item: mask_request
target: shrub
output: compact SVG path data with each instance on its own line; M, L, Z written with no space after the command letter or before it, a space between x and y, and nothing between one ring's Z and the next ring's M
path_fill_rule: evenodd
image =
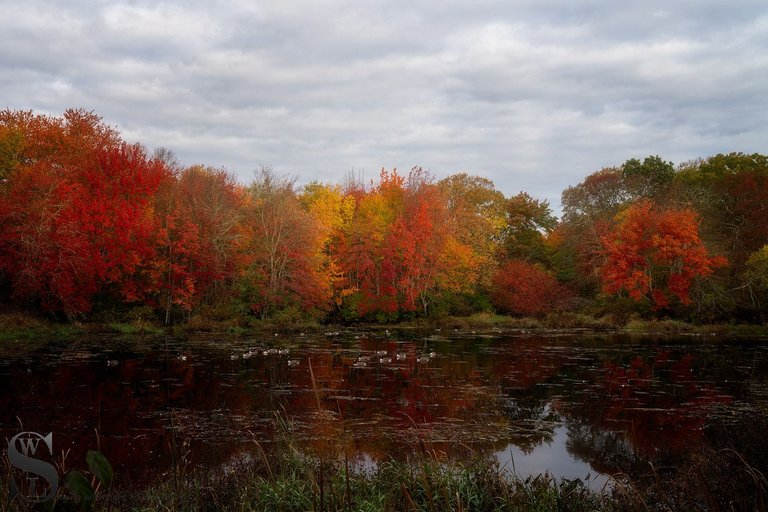
M499 310L514 314L541 317L552 311L563 309L571 295L570 291L556 280L553 276L536 266L523 261L511 260L504 265L493 280L491 295L493 303Z

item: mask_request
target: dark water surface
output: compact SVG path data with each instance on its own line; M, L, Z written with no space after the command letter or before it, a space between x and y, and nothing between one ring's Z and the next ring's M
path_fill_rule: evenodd
M496 458L510 471L522 476L547 472L556 477L579 478L598 489L611 479L607 476L652 464L673 464L677 457L711 446L729 446L740 450L751 425L764 424L768 408L768 341L719 339L704 337L666 339L609 335L551 333L490 336L345 331L340 333L235 338L206 334L184 339L105 336L66 341L52 340L25 354L5 353L0 365L0 434L8 439L22 430L53 434L57 461L67 449L66 467L85 467L84 452L100 446L115 468L119 482L141 485L168 471L174 459L218 473L242 458L260 456L256 442L267 454L282 435L315 452L342 448L358 468L370 468L389 457L404 459L426 449L448 459L483 455ZM283 348L291 352L263 354L265 350Z

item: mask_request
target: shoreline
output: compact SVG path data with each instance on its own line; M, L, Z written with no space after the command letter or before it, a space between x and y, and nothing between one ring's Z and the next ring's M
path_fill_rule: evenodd
M98 322L74 321L56 322L23 312L0 313L0 342L32 340L44 338L68 338L91 334L117 334L151 336L171 335L180 336L198 333L206 333L242 336L278 332L286 334L303 333L321 334L330 331L368 330L375 331L392 329L396 331L429 330L447 335L452 334L494 336L549 333L553 332L634 334L645 335L683 335L688 336L751 337L768 338L768 324L694 324L670 319L650 320L632 319L621 325L605 318L596 318L588 315L555 313L544 318L516 317L483 313L475 314L465 317L445 317L430 319L421 319L385 324L373 323L323 324L316 322L286 322L261 321L245 327L234 325L232 321L214 321L167 325L143 320L124 322Z

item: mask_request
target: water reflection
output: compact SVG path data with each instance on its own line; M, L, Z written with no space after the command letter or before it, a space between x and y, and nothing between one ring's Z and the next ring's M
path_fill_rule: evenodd
M604 475L599 468L591 465L589 460L581 457L578 452L573 450L571 428L561 424L554 428L548 440L527 450L516 444L511 443L503 450L494 453L504 468L523 478L533 475L544 474L549 474L557 478L564 478L572 480L580 479L588 488L599 491L610 486L611 482L607 471Z
M255 450L255 441L268 452L273 441L286 435L320 454L339 449L363 468L390 457L407 458L427 446L438 456L463 458L471 454L494 455L523 476L546 471L555 477L580 478L602 487L607 473L630 472L650 461L695 449L710 442L706 427L741 412L766 381L765 346L755 343L743 346L726 343L715 345L583 336L480 338L399 337L352 332L337 336L281 338L278 352L274 339L147 339L103 338L49 346L22 357L6 357L0 365L0 431L8 438L19 430L19 419L26 430L55 433L56 450L73 449L68 466L83 466L83 453L99 443L125 481L142 482L167 470L179 450L188 450L188 464L216 468Z

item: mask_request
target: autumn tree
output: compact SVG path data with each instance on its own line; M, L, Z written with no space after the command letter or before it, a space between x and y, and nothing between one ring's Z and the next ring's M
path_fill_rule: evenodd
M243 190L232 175L221 169L199 166L193 166L180 171L174 176L164 181L155 201L157 233L156 252L150 266L153 277L149 279L148 292L163 312L166 324L170 322L173 310L178 309L188 314L201 303L218 299L227 294L233 285L239 271L238 251L241 240L240 220L242 215ZM163 161L169 161L167 154Z
M89 264L103 290L108 292L110 288L120 291L120 299L128 302L136 300L140 293L139 274L144 263L154 255L155 231L155 221L152 201L161 184L169 175L169 171L162 162L149 158L141 146L124 144L117 148L100 151L95 165L83 167L76 181L81 187L75 203L78 208L77 215L82 221L90 250L87 254Z
M15 135L14 156L4 158L8 180L0 192L0 243L2 250L0 270L10 282L15 298L38 304L44 310L73 316L88 313L96 295L112 295L129 301L135 294L135 275L141 262L151 254L153 233L151 199L166 172L162 163L149 158L140 146L121 143L113 130L103 125L97 116L83 111L68 111L60 118L4 111L0 117L0 125Z
M231 286L236 276L238 262L236 252L242 241L240 229L244 191L233 175L225 170L201 166L194 166L185 170L179 178L178 186L188 205L188 219L196 225L202 242L202 249L199 258L205 260L198 274L198 287L202 289L208 299L217 299Z
M439 285L438 277L445 271L443 254L446 241L446 229L447 213L444 200L439 188L432 183L432 178L420 168L413 168L409 174L406 184L402 215L397 218L389 234L385 248L385 258L390 259L395 275L395 284L398 295L400 309L404 311L413 311L420 307L423 314L427 315L432 294L437 292Z
M439 292L447 261L444 255L447 236L447 219L446 202L441 189L434 184L431 176L416 166L404 177L396 171L382 170L378 182L366 190L358 187L348 189L348 195L354 198L354 213L337 240L340 265L347 280L347 288L353 292L346 300L346 315L353 318L373 314L383 317L420 310L426 315L430 304Z
M0 270L10 285L12 298L37 305L46 312L61 312L73 316L90 311L91 300L97 289L95 276L87 261L87 238L83 232L73 204L81 189L52 173L27 167L13 172L8 186L0 188Z
M147 297L146 302L163 312L164 322L169 325L174 310L179 309L188 315L197 304L200 290L196 287L194 272L196 265L196 257L200 248L200 238L198 228L187 216L187 209L178 182L178 174L164 181L155 199L157 237L156 242L156 252L147 271L146 287Z
M571 285L585 295L593 295L600 285L600 278L597 271L601 260L602 241L615 215L626 205L630 198L627 192L622 171L615 167L609 167L591 174L580 183L563 191L561 200L563 208L562 222L558 227L558 243L554 250L554 256L560 263L558 273L569 278Z
M630 159L618 167L607 167L589 175L578 185L567 188L562 194L563 217L557 233L552 255L557 265L558 275L568 279L572 286L586 295L593 295L600 286L601 278L598 272L602 259L602 240L611 228L615 215L635 202L644 199L668 201L674 189L671 185L675 177L675 170L671 162L667 162L657 156L649 156L642 160Z
M117 131L102 122L101 118L92 112L79 109L68 109L59 117L36 114L30 111L15 111L7 110L0 111L0 179L9 177L12 172L20 166L28 167L36 165L55 167L59 175L77 171L79 165L92 159L95 152L120 145L122 141Z
M404 200L404 177L398 174L396 169L390 172L382 169L378 184L369 190L351 189L347 192L355 199L354 213L339 242L340 262L349 288L355 292L347 301L348 308L355 309L348 314L363 316L370 312L393 314L398 310L395 272L392 259L384 257L384 248L396 219L402 215Z
M492 276L497 272L497 257L503 230L506 224L505 199L504 195L496 189L492 181L482 177L459 173L445 178L437 183L447 208L447 213L442 271L438 277L439 285L443 293L461 294L465 296L478 296L490 287Z
M729 271L722 273L719 280L703 291L703 295L710 307L712 317L752 319L756 318L754 301L748 286L744 286L742 280L747 260L768 241L768 164L768 156L757 154L730 153L718 155L685 163L676 175L676 185L682 199L691 205L699 214L701 221L701 235L708 247L727 257L730 263Z
M577 224L590 223L600 218L613 217L626 204L630 197L626 189L623 172L617 167L608 167L587 176L582 182L575 186L569 187L562 193L563 217L564 221Z
M2 119L0 122L0 183L6 182L9 175L20 165L23 160L24 137L24 133L21 128L13 125L16 124L7 122L13 119ZM3 117L10 117L8 110L0 114Z
M312 182L304 187L299 196L299 200L303 208L315 222L318 237L317 256L320 260L322 277L327 284L332 297L332 301L336 308L340 308L345 298L355 291L345 282L344 273L341 267L338 254L339 240L352 217L355 207L355 201L352 195L345 194L340 185L327 185L316 182Z
M295 307L310 313L326 310L330 299L329 283L323 277L323 261L320 255L323 239L316 220L303 209L295 192L292 180L278 176L270 169L261 167L254 181L246 191L243 222L245 240L243 251L245 269L241 282L241 295L258 317L265 319L276 312L289 307Z
M730 153L732 154L719 154L706 159L689 163L680 174L679 181L686 187L686 199L692 203L703 218L705 234L711 242L727 254L733 265L734 276L741 270L748 257L768 241L768 156L757 154Z
M696 213L688 209L660 209L652 201L642 200L631 206L617 216L615 228L602 239L605 261L599 270L602 278L603 290L608 293L625 292L636 301L647 300L657 309L668 308L673 298L684 304L691 303L689 291L693 281L711 275L716 268L728 264L724 257L710 257L699 236Z
M747 260L742 277L743 286L748 290L751 305L759 312L759 317L766 318L765 305L768 304L768 244L754 252Z

